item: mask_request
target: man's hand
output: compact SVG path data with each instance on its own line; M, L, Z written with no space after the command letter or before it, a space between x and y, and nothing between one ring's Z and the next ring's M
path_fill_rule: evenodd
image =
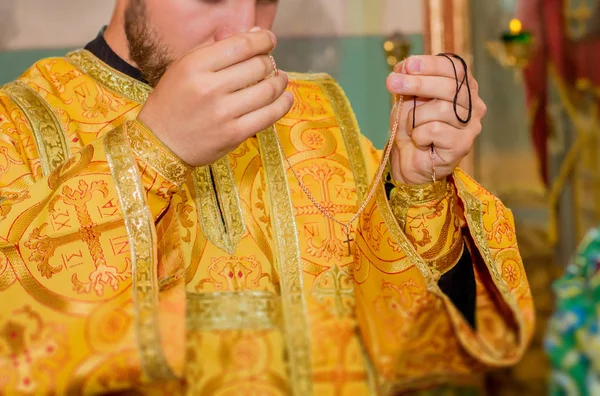
M271 32L254 28L251 32L229 37L214 44L197 49L172 64L157 85L139 114L139 119L146 124L159 139L184 161L193 166L202 166L213 162L237 147L243 141L270 126L287 114L293 104L293 96L285 91L288 80L284 72L266 79L273 71L273 64L268 55L276 45L276 38Z
M462 124L455 115L453 104L457 89L457 84L453 68L448 59L440 56L413 56L396 66L395 72L387 80L387 87L391 93L404 95L404 102L397 136L392 152L392 170L394 178L399 182L409 184L424 184L432 181L432 163L430 151L433 143L435 152L436 179L440 180L451 174L461 161L471 150L475 140L482 128L481 121L487 110L485 105L478 94L478 85L472 74L468 76L472 99L472 118L468 124ZM462 88L457 101L457 113L463 120L467 117L469 104L468 91L465 83ZM458 75L459 84L463 81L464 71L461 63L453 59ZM415 128L413 129L414 96L418 97L415 118ZM396 113L392 112L392 129L396 118Z

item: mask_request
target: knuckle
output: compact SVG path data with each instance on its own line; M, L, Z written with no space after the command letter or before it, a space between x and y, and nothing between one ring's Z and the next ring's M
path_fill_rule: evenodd
M202 81L195 85L195 92L196 94L199 98L210 97L214 95L217 89L216 85L214 83L210 83L206 81Z
M269 51L272 50L275 46L271 34L268 32L263 30L261 33L263 34L259 37L261 37L263 41L262 41L266 51L267 50Z
M243 35L244 36L239 36L236 41L234 50L237 55L241 57L249 57L252 51L252 41L250 37Z
M230 111L227 106L216 106L213 113L217 121L222 122L229 119L230 117Z
M458 154L461 158L462 158L468 155L471 150L472 144L468 142L459 147Z
M424 146L426 145L428 140L427 135L427 131L424 129L426 128L418 127L412 132L412 140L419 146Z
M440 112L445 113L452 113L454 112L454 108L453 103L446 101L439 100L438 103L440 107Z
M444 124L442 122L438 121L434 121L433 123L432 121L429 130L429 131L432 136L433 137L438 136L442 134L444 128Z
M412 132L411 138L414 143L418 146L422 146L424 140L422 136L422 132L419 127Z
M265 86L264 91L265 89L265 96L266 96L272 100L276 99L277 98L279 89L277 87L275 82L269 81L268 82Z
M257 60L260 62L261 72L263 76L268 76L272 71L272 67L273 69L272 63L269 57L267 56L262 56Z
M486 104L483 100L479 99L481 111L482 116L485 116L487 114L488 110L488 108Z
M414 79L413 85L416 92L421 92L423 88L423 81L422 77L416 76L411 77Z

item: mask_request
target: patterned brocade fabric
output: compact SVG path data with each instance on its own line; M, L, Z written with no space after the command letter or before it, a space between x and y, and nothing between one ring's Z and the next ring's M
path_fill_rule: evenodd
M154 395L221 395L244 394L279 395L361 395L392 394L445 383L494 367L512 364L522 356L531 336L534 315L531 296L516 243L512 214L501 202L459 170L442 184L421 188L397 186L389 201L382 185L353 227L349 242L342 228L319 214L286 167L275 137L276 132L298 175L322 205L344 222L351 218L365 197L382 156L360 133L352 110L341 88L326 74L290 74L289 90L296 100L290 114L210 166L191 169L160 143L136 117L151 88L110 68L84 50L36 63L19 80L0 89L0 363L0 394L77 394L125 392ZM477 295L476 332L437 285L439 278L454 266L467 246L473 259Z
M591 230L581 245L573 261L568 267L562 278L555 282L554 289L556 296L556 307L547 330L546 347L552 366L550 389L552 395L600 395L600 332L598 310L598 304L600 300L600 275L598 271L600 263L600 228Z

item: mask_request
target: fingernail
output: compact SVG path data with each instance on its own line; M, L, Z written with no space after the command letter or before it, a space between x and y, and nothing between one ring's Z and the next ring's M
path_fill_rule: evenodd
M258 26L253 27L251 30L250 28L250 32L257 32L263 30Z
M422 72L423 64L422 60L417 58L410 58L407 62L406 68L409 73L418 73Z
M268 30L267 31L270 35L274 45L278 44L277 43L277 39L274 33Z
M401 91L407 88L407 83L403 75L399 74L395 74L394 76L390 77L390 88L395 91Z

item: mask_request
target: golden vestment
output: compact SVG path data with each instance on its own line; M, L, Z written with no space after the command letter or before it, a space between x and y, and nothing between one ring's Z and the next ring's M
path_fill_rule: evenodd
M0 89L0 388L4 393L69 394L116 392L134 389L143 394L252 395L341 395L386 394L436 384L490 368L514 364L524 352L533 331L533 304L516 242L512 214L501 202L459 170L449 180L422 187L397 186L388 200L383 185L354 226L352 255L348 257L342 229L315 209L286 168L272 128L247 141L212 166L190 169L135 119L151 88L108 67L84 49L60 58L41 60L16 81ZM289 89L296 96L293 110L276 125L285 152L312 193L341 221L349 219L365 197L381 156L359 132L354 115L343 92L329 76L291 74ZM439 287L438 278L456 264L465 246L471 251L476 279L477 325L474 331Z

